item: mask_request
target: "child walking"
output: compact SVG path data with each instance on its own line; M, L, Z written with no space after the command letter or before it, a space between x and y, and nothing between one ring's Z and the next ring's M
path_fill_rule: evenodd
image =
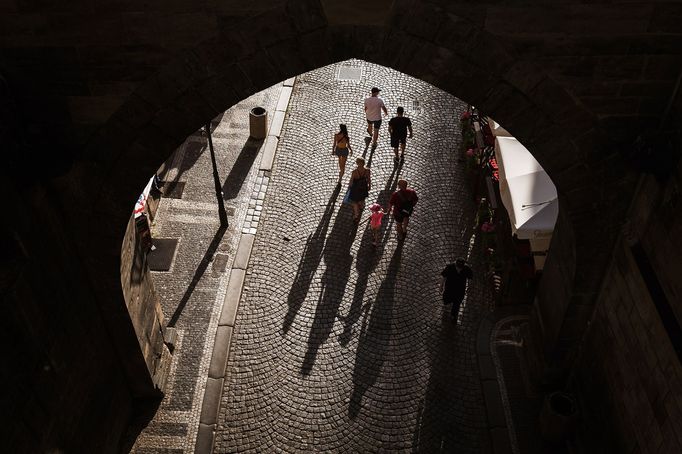
M369 220L370 220L370 227L372 231L373 239L372 245L377 246L378 244L380 231L383 217L385 213L382 206L377 203L373 203L369 208L370 212L371 212Z

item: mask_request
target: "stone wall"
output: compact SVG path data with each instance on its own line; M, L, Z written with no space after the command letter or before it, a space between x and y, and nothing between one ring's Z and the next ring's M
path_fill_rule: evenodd
M121 285L128 310L146 365L155 387L162 391L169 371L171 355L169 350L164 341L164 335L165 325L164 318L147 264L147 252L137 233L135 218L131 215L122 244L121 253Z
M10 210L4 212L0 237L2 253L0 261L0 290L3 312L2 343L3 347L1 427L3 451L12 452L82 452L85 446L89 452L116 452L133 412L134 401L109 332L95 301L92 285L74 244L75 239L60 215L57 202L47 187L37 185L18 191L4 177L0 182L2 192L12 204Z
M626 230L617 243L596 307L571 384L580 396L585 422L579 435L587 452L653 452L682 452L682 368L679 355L682 351L682 332L679 325L682 320L682 257L682 217L680 213L680 189L682 185L682 166L678 166L678 173L665 184L659 184L653 176L643 177L632 205Z

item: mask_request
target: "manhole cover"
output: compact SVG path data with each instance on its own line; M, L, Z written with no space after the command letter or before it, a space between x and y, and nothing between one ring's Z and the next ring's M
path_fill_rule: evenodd
M358 67L346 66L340 66L336 78L338 80L347 80L360 81L362 77L362 68Z
M153 271L169 271L178 243L178 239L158 238L153 238L152 241L154 248L148 253L147 257L149 269Z

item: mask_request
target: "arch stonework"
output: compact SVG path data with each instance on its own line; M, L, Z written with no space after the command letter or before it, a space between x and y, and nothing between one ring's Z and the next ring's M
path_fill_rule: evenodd
M357 58L390 67L428 82L478 107L505 126L528 147L552 178L559 193L560 215L535 309L546 355L564 366L569 365L591 315L611 252L635 187L637 174L626 164L618 145L634 137L638 128L657 124L672 94L682 58L682 35L677 25L682 18L682 7L662 1L643 4L599 4L530 2L518 7L487 2L381 1L370 12L356 1L342 2L306 0L243 2L178 2L125 2L88 6L30 7L11 4L0 22L0 72L14 90L17 106L40 125L65 131L71 154L53 158L66 164L50 178L48 186L64 230L75 239L73 249L88 274L83 286L91 290L136 398L153 394L155 374L128 315L120 278L122 240L134 200L156 169L189 134L236 102L279 81L337 61ZM45 105L48 115L37 114ZM37 158L31 168L42 166Z
M281 80L343 59L359 58L399 70L430 83L476 105L502 123L532 151L557 185L562 213L540 295L539 308L547 351L563 356L584 330L616 234L627 204L612 204L634 188L621 161L603 153L606 132L600 130L595 114L586 109L534 61L518 59L499 39L467 19L416 3L392 15L386 25L332 25L326 22L323 9L298 15L287 7L257 16L228 35L215 36L181 52L180 56L163 66L137 89L100 129L95 140L87 144L86 155L102 157L98 165L107 171L106 177L96 179L97 206L103 214L94 218L103 222L91 224L91 236L108 233L113 258L123 222L129 217L129 204L146 180L186 136L217 114L242 99ZM607 228L595 228L594 220L600 218ZM117 261L106 271L97 271L97 275L111 273ZM86 174L95 175L89 167Z

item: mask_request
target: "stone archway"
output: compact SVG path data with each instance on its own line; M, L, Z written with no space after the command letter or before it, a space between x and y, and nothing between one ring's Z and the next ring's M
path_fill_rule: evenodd
M122 235L139 189L161 161L203 121L268 84L329 63L355 57L393 68L425 80L482 108L522 140L551 175L560 192L561 214L539 301L547 348L559 358L568 357L584 331L603 272L634 188L634 173L623 164L622 152L609 145L611 138L633 138L634 127L654 125L673 104L680 60L679 5L661 1L644 4L587 4L581 3L505 5L381 0L371 12L355 1L290 0L244 5L208 1L200 9L186 1L83 6L63 5L58 11L42 6L10 5L3 20L0 65L2 76L24 88L13 93L25 111L34 111L47 104L51 108L46 121L59 130L72 129L77 145L72 169L66 172L71 161L58 157L59 167L31 196L19 182L8 184L18 197L31 200L24 218L44 220L69 242L54 263L67 256L83 269L77 300L106 325L100 339L118 348L118 367L127 371L127 386L137 398L154 391L154 382L126 307L119 276ZM49 313L41 301L36 306Z
M517 60L496 37L458 16L445 15L437 8L418 6L401 14L393 14L386 25L333 25L326 21L322 10L300 14L287 8L255 17L252 21L232 30L231 35L213 38L187 50L145 82L108 121L88 149L99 158L98 167L107 173L99 185L97 206L106 222L94 222L90 227L101 239L102 233L112 240L120 236L122 222L129 216L129 205L142 183L187 135L223 110L247 96L278 81L336 61L354 57L394 68L430 83L476 105L500 121L531 150L557 185L562 211L540 293L539 315L546 349L563 357L584 330L610 249L610 236L618 227L624 204L610 205L611 200L622 199L622 190L629 182L622 172L614 172L614 161L603 158L596 118L532 61ZM96 271L99 276L108 275L117 262ZM592 220L602 218L603 231L596 231ZM110 243L112 254L117 243Z

